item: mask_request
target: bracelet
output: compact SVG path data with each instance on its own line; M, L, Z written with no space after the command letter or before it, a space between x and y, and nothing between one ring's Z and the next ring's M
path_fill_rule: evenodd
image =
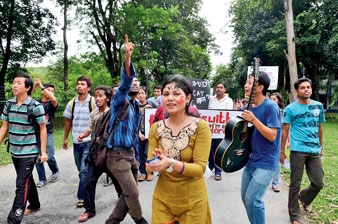
M179 174L181 175L181 173L182 175L185 167L185 163L183 161L183 166Z

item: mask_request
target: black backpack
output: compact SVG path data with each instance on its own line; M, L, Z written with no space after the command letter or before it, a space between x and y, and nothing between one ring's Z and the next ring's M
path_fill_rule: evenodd
M35 133L37 144L37 146L39 150L39 154L41 155L41 151L40 132L40 127L38 123L36 121L33 114L34 106L38 101L37 101L34 99L32 99L27 106L27 110L28 120L31 125L33 128ZM10 110L12 106L13 102L7 101L6 105L8 114L8 118L9 116ZM7 144L7 152L9 153L10 146L8 137L5 141L5 144Z
M108 133L109 131L109 125L111 113L111 112L110 108L109 110L105 111L99 118L95 125L94 129L92 131L92 139L91 137L89 156L86 158L90 157L94 160L93 161L97 167L103 167L106 157L107 151L108 149L107 144L110 134ZM119 113L117 115L113 124L113 129L111 134L114 134L118 123L123 120L127 117L129 111L130 105L129 101L126 98L126 100L123 107Z

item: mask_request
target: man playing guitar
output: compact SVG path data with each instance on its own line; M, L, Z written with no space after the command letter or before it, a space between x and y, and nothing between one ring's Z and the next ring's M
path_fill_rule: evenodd
M255 224L265 224L265 211L263 198L274 174L279 162L281 129L281 113L276 103L268 99L266 96L267 91L270 84L270 79L265 72L259 72L255 82L257 88L253 88L254 78L255 78L253 74L250 75L244 87L246 96L250 96L252 89L255 89L252 111L246 110L244 111L243 118L247 121L253 123L254 129L250 141L252 149L252 154L242 174L241 191L241 195L250 223Z

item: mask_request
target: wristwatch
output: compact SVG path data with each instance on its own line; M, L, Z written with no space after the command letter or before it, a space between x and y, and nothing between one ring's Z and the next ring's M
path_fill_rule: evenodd
M169 173L173 171L174 161L176 161L172 158L171 157L171 162L169 166L166 170L168 173L169 171Z
M44 87L40 89L42 90L40 91L44 91L46 88L46 87Z
M324 145L322 145L321 148L322 151L324 149Z

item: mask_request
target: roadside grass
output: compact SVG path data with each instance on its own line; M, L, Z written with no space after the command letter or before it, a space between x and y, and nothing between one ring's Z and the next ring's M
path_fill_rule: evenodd
M326 115L327 119L325 123L323 123L323 136L324 154L322 159L324 172L324 181L325 185L324 187L315 199L312 204L312 212L308 213L306 217L307 220L313 223L337 223L338 219L338 183L337 179L338 173L338 152L337 148L338 144L338 114L328 113ZM305 170L305 169L304 170L301 189L306 188L310 183ZM283 166L282 170L283 174L283 179L289 183L290 179L290 170L286 170ZM289 153L289 150L286 150L287 154Z
M0 145L0 166L6 165L12 163L11 154L9 153L7 153L7 147L8 146L4 145L4 139L3 141ZM54 129L54 148L55 150L62 149L64 134L64 128L57 128L59 129ZM72 139L71 133L70 132L68 139L68 147L72 147L73 142Z

